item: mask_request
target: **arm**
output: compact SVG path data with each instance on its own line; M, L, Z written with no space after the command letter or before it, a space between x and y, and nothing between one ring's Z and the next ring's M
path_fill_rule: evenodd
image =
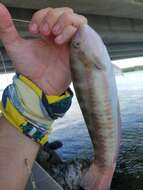
M31 172L32 165L40 146L40 144L44 146L47 142L48 138L47 139L49 128L55 119L62 117L69 108L71 104L72 94L69 89L64 93L60 96L48 96L44 95L40 89L34 84L23 76L19 75L19 76L16 75L13 80L13 83L4 90L0 107L5 118L1 117L0 126L1 124L0 139L0 155L1 153L0 168L1 168L0 173L1 180L0 181L0 189L23 190L26 184L28 177ZM40 104L45 110L44 114L48 113L48 118L44 117ZM39 89L39 94L43 94L41 98L36 93ZM32 102L31 109L28 106L27 101L28 103ZM28 92L22 96L24 90ZM37 91L34 91L34 86ZM37 96L38 101L35 101ZM19 87L19 82L21 88L17 88ZM21 113L20 107L23 111ZM23 103L24 107L21 107ZM40 118L39 122L37 119ZM39 123L37 127L37 122ZM17 83L14 81L17 80ZM17 96L14 94L17 93ZM36 115L36 120L34 116L35 116ZM33 111L37 111L36 113ZM21 134L24 133L25 135Z
M16 190L22 190L24 189L27 182L27 180L29 176L29 172L24 159L28 159L31 168L40 146L29 138L24 135L21 133L10 124L5 118L1 117L0 120L0 189L7 190L7 189Z
M26 40L20 37L15 27L10 14L6 7L0 3L0 38L13 64L18 72L26 76L30 79L46 93L44 94L53 95L59 95L63 93L68 87L71 82L71 78L69 60L69 42L73 36L80 26L82 24L86 23L87 21L83 16L76 14L72 10L68 8L44 9L39 11L33 16L30 27L30 32L33 34L39 34L43 38L35 40ZM20 133L14 128L3 118L2 118L0 122L1 127L0 136L0 160L0 189L7 190L7 189L16 190L23 190L25 186L28 177L28 173L24 163L25 157L31 161L31 166L39 148L39 145L31 141L31 140ZM49 31L42 30L48 25ZM60 26L59 30L56 30L58 25ZM11 181L7 181L8 178ZM35 24L36 26L36 32L35 29Z

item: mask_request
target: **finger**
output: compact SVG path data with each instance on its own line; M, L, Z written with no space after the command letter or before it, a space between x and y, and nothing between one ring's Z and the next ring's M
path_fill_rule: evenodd
M70 25L68 26L63 30L62 34L61 34L57 37L55 39L55 43L59 44L59 45L69 42L75 33L76 33L77 29L76 27Z
M53 9L49 11L48 12L44 18L43 19L41 23L40 24L39 29L41 34L46 36L50 34L51 31L53 26L57 20L59 16L61 13L58 11L56 11Z
M41 34L45 35L49 35L51 32L53 28L53 27L57 21L59 17L64 13L62 12L67 12L69 13L73 11L69 8L54 8L56 9L49 10L47 14L43 20L40 25L40 30Z
M32 29L32 25L34 29L36 29L35 32L36 33L41 32L42 34L42 31L44 36L46 30L46 35L47 33L48 28L50 30L57 20L60 15L64 12L66 11L68 12L72 12L74 11L70 8L66 7L61 7L63 8L49 8L43 9L35 13L32 18L32 24L31 23L30 27L31 25L30 30L32 33L31 27Z
M84 16L73 13L64 12L59 18L54 26L52 31L53 33L53 34L57 35L61 33L64 29L65 27L69 25L74 25L72 26L78 27L83 24L86 24L87 23L87 19Z
M2 40L2 41L5 46L13 44L21 39L21 38L18 33L15 27L10 14L6 7L2 4L0 2L0 40Z
M34 34L36 34L40 32L39 30L39 26L43 19L45 17L49 10L53 9L51 8L46 8L41 10L40 10L36 12L33 14L31 22L29 26L29 31Z

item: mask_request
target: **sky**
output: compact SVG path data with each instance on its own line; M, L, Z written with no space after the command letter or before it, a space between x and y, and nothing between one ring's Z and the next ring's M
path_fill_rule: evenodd
M5 88L6 86L12 82L12 78L14 75L14 73L9 73L11 74L0 74L0 90Z

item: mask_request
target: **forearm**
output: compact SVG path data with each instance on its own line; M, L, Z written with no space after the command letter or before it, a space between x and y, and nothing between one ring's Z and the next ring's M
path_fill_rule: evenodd
M22 75L14 76L14 83L9 86L4 90L0 107L7 121L3 117L0 121L0 178L0 189L5 190L11 189L12 190L23 190L27 181L29 172L29 166L27 166L25 161L27 160L31 168L34 159L39 149L40 145L46 145L48 138L48 131L52 124L55 119L64 115L69 108L71 104L72 94L69 89L64 93L60 96L48 96L42 93L42 91L37 86ZM37 143L33 142L30 138L34 139ZM12 89L13 93L10 93ZM12 123L12 127L10 123Z
M33 163L33 162L36 156L40 146L36 143L32 141L32 140L21 133L16 129L13 127L11 125L5 118L1 117L0 120L0 189L5 190L9 190L7 189L14 190L24 190L29 174L28 168L26 165L25 160L27 160L31 168Z

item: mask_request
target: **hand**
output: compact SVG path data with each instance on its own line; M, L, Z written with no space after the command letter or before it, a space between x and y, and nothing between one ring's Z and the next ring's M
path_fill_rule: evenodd
M28 40L21 38L16 29L12 21L10 14L4 5L0 3L0 39L3 43L13 64L18 72L19 72L26 76L39 86L44 92L50 95L59 95L63 93L68 87L71 81L71 76L69 62L69 43L71 39L81 25L87 23L86 18L80 15L74 13L72 9L66 7L62 8L49 8L43 9L39 11L34 14L30 25L28 30L33 34L40 34L41 39Z
M111 183L115 168L115 165L111 166L112 167L104 168L103 166L103 168L97 164L94 163L96 162L93 162L90 167L89 169L85 175L82 180L81 185L84 190L109 190L110 188Z

